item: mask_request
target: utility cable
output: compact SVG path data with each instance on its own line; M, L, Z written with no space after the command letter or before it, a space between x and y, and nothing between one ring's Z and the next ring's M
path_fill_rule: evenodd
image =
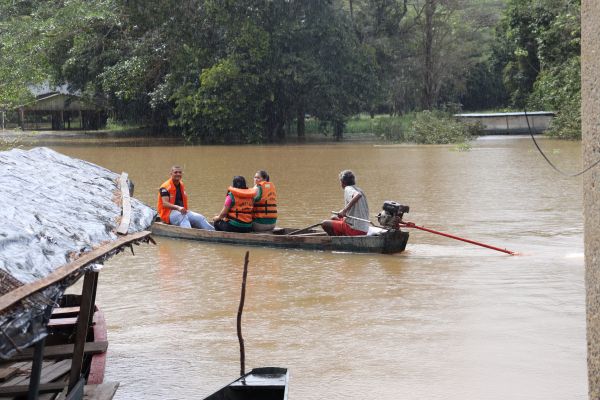
M554 170L563 175L569 177L576 177L588 171L600 163L600 159L595 162L583 170L577 173L572 174L563 171L556 167L552 162L541 149L533 135L529 122L527 111L524 108L524 112L530 136L534 143L537 149L543 157Z

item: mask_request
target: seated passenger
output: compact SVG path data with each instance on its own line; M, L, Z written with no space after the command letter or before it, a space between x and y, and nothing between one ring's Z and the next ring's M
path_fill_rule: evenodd
M159 189L157 204L158 213L162 221L168 224L189 228L195 228L209 230L214 230L214 228L203 215L188 210L188 197L182 179L183 172L181 166L172 166L170 173L171 178L163 183Z
M261 195L261 188L255 189L247 189L245 178L242 176L235 176L226 196L225 202L220 214L213 218L215 229L219 231L237 232L246 233L252 231L253 210L254 202L260 199Z
M350 236L367 235L369 228L369 211L366 196L362 190L355 185L355 177L352 171L345 170L340 173L339 178L341 186L344 190L344 197L345 205L343 209L336 213L337 215L330 220L323 221L321 225L324 231L331 236Z
M275 185L270 180L270 178L266 171L262 170L256 172L254 177L255 189L261 188L262 192L260 199L254 203L252 228L256 232L265 232L272 231L275 227L277 219L277 198Z

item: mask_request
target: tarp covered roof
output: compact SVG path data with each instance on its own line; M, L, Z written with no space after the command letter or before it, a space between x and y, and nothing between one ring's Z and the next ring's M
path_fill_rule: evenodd
M120 175L94 164L63 155L47 148L37 148L27 151L16 149L0 153L0 197L2 204L0 213L0 297L21 285L30 283L45 277L59 267L103 244L117 240L116 230L122 214L119 180ZM46 335L43 316L47 305L55 303L62 295L64 291L79 275L49 287L36 295L5 310L0 310L0 357L8 358L18 349L28 345ZM127 233L132 233L144 230L150 226L155 214L153 209L132 198L131 203L131 221Z

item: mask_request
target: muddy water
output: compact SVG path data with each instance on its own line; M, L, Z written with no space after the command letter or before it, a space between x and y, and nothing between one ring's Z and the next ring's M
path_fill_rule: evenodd
M562 177L549 168L527 138L488 137L475 142L471 151L461 152L447 146L402 146L365 144L228 147L193 147L119 143L109 146L74 143L51 146L56 150L97 163L117 172L127 171L136 184L134 196L154 206L157 189L173 163L182 165L192 208L211 217L220 210L227 185L235 174L251 178L256 169L267 169L279 190L280 225L304 227L329 216L329 211L341 208L343 196L336 177L340 169L351 168L356 172L358 185L366 191L373 218L385 200L396 200L411 207L406 220L522 253L514 257L420 231L411 232L407 251L397 255L356 255L340 253L250 248L249 278L243 321L247 368L262 366L284 366L291 370L289 399L587 399L581 179ZM100 276L98 302L107 315L110 345L106 380L122 382L116 399L200 399L232 380L239 372L239 350L236 332L236 318L245 248L159 238L158 245L137 247L135 256L124 254L111 259ZM540 143L561 168L575 171L581 167L580 143L545 140Z

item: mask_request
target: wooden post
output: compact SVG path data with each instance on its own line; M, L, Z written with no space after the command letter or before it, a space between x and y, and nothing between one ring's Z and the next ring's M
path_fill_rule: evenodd
M34 355L32 363L32 368L30 378L28 395L27 400L37 400L39 396L39 391L41 372L42 368L43 354L45 342L45 337L36 343L34 349Z
M22 130L25 130L25 112L23 108L19 108L19 122Z
M128 232L131 216L131 208L130 191L128 183L128 173L122 172L119 183L121 193L122 215L120 223L116 230L118 234L126 235Z
M28 395L27 400L37 400L39 397L40 381L42 369L43 356L44 352L45 342L45 337L36 343L34 349L34 355L32 363L32 368L30 376ZM47 306L44 317L45 321L49 321L52 311L52 306Z
M99 275L96 271L95 276L95 278L93 284L92 292L91 305L91 310L89 314L88 323L88 329L93 323L93 318L95 311L95 302L97 290L98 280L98 275ZM85 342L84 345L85 347Z
M243 376L245 373L245 353L243 337L242 338L241 323L242 315L245 299L245 294L247 274L249 257L249 251L247 251L245 257L243 273L242 285L241 290L241 295L237 317L237 333L240 346L240 376Z
M98 277L98 272L92 271L87 271L85 275L82 291L80 309L77 325L71 369L69 381L69 392L75 387L80 379L82 368L84 352L84 347L86 342L89 325L88 325L93 308L92 299L95 298L95 289Z

